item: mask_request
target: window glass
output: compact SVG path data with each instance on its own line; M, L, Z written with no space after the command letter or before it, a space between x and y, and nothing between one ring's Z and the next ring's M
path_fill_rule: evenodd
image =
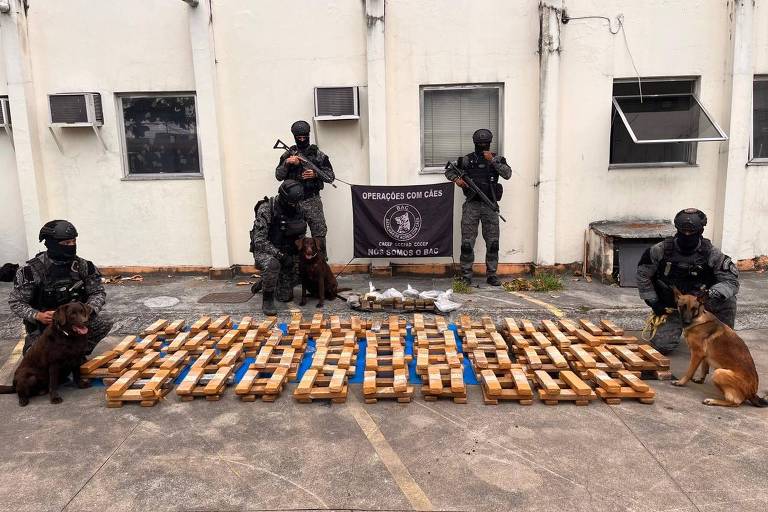
M754 82L753 106L753 133L752 158L759 159L768 159L768 79L764 80L759 80Z
M196 126L195 99L193 95L163 95L161 96L125 96L120 98L123 117L127 168L129 174L200 173L199 153Z

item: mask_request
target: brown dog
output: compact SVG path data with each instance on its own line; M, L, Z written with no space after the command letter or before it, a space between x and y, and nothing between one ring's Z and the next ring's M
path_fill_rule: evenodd
M54 313L53 321L27 351L15 372L12 386L0 386L0 394L8 394L17 392L20 406L26 406L32 396L49 392L51 403L57 404L63 402L58 392L59 382L72 373L74 381L80 389L91 386L88 382L80 379L80 366L84 359L88 345L86 336L88 332L87 323L92 312L91 306L76 302L61 305Z
M744 341L729 327L704 308L705 295L696 296L683 294L675 287L673 291L684 329L684 335L691 352L690 364L684 377L671 383L677 386L684 386L691 379L697 383L703 383L711 366L716 367L712 378L714 385L724 394L725 400L707 398L702 402L707 405L738 407L744 400L757 407L768 407L768 401L757 396L758 386L758 376L754 361ZM700 365L703 369L699 378L692 378Z
M299 272L302 289L302 294L300 305L306 305L308 294L318 297L319 301L316 307L323 307L325 299L333 300L338 292L338 284L336 279L320 250L320 242L315 238L306 237L295 241L299 251Z

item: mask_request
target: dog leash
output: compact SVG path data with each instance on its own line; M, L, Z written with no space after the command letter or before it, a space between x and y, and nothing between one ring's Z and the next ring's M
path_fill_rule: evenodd
M656 336L658 328L666 322L669 315L673 310L670 308L666 308L665 313L661 315L656 315L652 310L645 322L644 328L641 334L641 338L645 341L651 341Z

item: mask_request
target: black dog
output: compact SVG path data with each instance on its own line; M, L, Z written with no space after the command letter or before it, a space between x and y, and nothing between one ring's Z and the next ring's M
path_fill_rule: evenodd
M61 305L54 313L53 321L27 351L15 372L12 386L0 386L0 394L18 393L19 405L26 406L29 402L29 397L50 392L50 402L56 404L61 403L62 399L58 392L59 383L71 373L76 384L81 388L89 387L90 383L80 379L80 366L85 357L88 345L86 336L88 332L87 323L92 312L91 306L76 302Z
M13 282L16 273L20 265L10 263L6 263L0 267L0 282Z

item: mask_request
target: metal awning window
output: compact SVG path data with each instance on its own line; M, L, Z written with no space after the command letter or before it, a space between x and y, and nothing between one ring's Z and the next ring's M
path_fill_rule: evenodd
M617 95L613 96L613 103L633 141L638 144L720 141L727 140L727 136L712 118L692 91L666 94L643 94Z

